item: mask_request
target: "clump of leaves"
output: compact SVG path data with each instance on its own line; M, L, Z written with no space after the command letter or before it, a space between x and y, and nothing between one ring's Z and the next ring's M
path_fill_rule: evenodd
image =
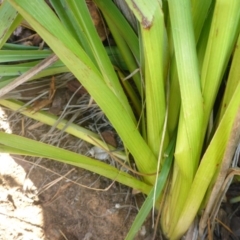
M60 60L54 66L60 72L71 71L86 89L105 114L119 135L125 147L125 153L120 153L115 157L121 157L127 165L129 153L132 157L142 178L135 177L106 164L71 152L19 137L0 133L1 150L14 153L46 157L79 166L120 182L149 195L126 239L132 239L139 226L144 220L153 205L160 206L162 231L170 239L179 239L188 229L200 209L204 209L219 170L230 135L231 129L240 104L240 91L238 66L240 61L239 52L239 32L240 2L235 0L199 1L180 1L176 0L162 1L155 0L150 3L145 0L136 2L125 0L138 21L137 32L111 0L93 0L100 10L113 37L120 55L124 62L126 68L114 67L108 54L95 28L86 4L84 0L72 0L50 1L53 10L42 0L5 0L0 9L1 31L0 47L4 44L23 17L43 39ZM114 149L102 142L99 137L83 128L72 124L65 130L108 151ZM53 124L56 118L49 114L41 112L32 114L24 110L22 113L48 124ZM2 76L1 87L8 86L18 75L7 75L2 64L0 71ZM0 104L15 110L22 104L12 100L0 100ZM220 86L226 84L223 94L216 101ZM29 71L36 63L31 62L24 71ZM62 121L57 127L63 128L66 123ZM43 73L49 75L57 73L53 71ZM6 21L5 16L11 17L12 21ZM1 55L8 53L1 49ZM172 174L168 175L171 167ZM203 230L206 225L201 224ZM164 185L166 191L163 195Z

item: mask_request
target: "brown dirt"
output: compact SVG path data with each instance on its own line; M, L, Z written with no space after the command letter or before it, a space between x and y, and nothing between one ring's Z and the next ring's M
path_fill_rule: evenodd
M101 177L88 171L50 160L42 159L38 166L35 159L25 158L21 156L12 156L1 153L0 158L0 240L22 239L27 240L33 239L66 240L89 240L106 239L117 240L124 239L138 211L138 207L143 200L143 195L133 196L131 193L131 189ZM135 239L151 239L152 232L151 225L151 221L148 221ZM42 126L31 131L32 136L36 139L40 139L43 132L42 128L47 130L48 126ZM79 140L71 136L67 135L64 139L65 145L79 145ZM21 133L21 127L18 115L18 121L10 121L13 132ZM6 132L6 127L8 118L3 117L2 127ZM92 188L99 189L107 189L104 191L87 189L79 184ZM25 118L24 122L29 121L33 124L35 121Z

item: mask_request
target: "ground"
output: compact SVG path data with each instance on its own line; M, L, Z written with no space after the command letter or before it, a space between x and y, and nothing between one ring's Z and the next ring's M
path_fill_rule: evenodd
M82 169L50 160L42 159L39 163L39 159L24 158L23 156L13 156L3 153L0 156L0 219L0 240L20 239L29 240L45 239L54 240L91 240L104 239L119 240L124 239L134 219L143 200L143 196L139 194L135 196L131 194L131 189L118 184ZM147 221L135 239L151 239L152 234L151 221ZM10 121L10 129L21 134L20 116L16 114L16 121ZM46 130L47 126L42 126L30 131L34 138L41 138L37 134L42 133L41 127ZM64 139L69 143L79 145L79 140L67 134ZM2 129L7 131L7 120L11 118L2 113L3 122L2 123ZM25 121L30 121L32 126L36 122L24 117ZM87 188L95 188L92 190Z

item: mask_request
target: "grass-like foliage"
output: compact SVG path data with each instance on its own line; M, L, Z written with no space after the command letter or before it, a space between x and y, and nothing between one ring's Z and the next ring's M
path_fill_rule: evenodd
M124 144L125 152L113 152L115 156L121 159L127 164L128 156L134 161L141 176L141 180L104 163L73 153L27 139L2 133L0 137L1 151L49 158L79 166L129 186L149 195L137 219L126 239L131 239L150 210L152 205L161 206L161 228L168 239L179 239L188 229L200 209L204 209L210 189L217 177L226 147L229 140L232 126L240 104L240 88L238 67L240 63L239 46L240 1L232 0L200 1L180 0L144 0L134 1L126 0L127 5L136 18L137 24L129 23L125 16L111 0L94 0L105 22L106 31L110 32L116 46L112 47L104 46L95 28L85 0L50 0L53 10L42 0L5 0L0 8L0 63L0 88L7 87L21 74L27 73L49 55L55 53L59 59L49 67L28 79L30 80L65 72L72 72L105 114ZM26 20L48 45L49 49L37 50L33 47L20 47L5 43L16 27L21 23L22 19ZM95 133L70 123L66 129L69 133L106 150L114 150L114 148L105 144ZM28 111L21 111L26 115L53 126L57 118L47 113L40 112L33 114ZM20 108L24 103L6 99L0 100L0 104L14 110ZM62 121L57 127L63 129L67 122ZM4 65L14 61L18 63Z

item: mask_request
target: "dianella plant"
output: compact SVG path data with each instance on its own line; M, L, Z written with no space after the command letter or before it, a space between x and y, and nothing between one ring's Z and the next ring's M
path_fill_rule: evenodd
M4 97L5 93L15 88L17 80L28 81L65 72L71 72L85 88L104 113L122 141L125 152L112 151L112 155L124 163L124 171L94 159L62 149L17 136L0 132L0 146L2 152L44 157L78 166L119 182L148 195L126 239L132 239L152 208L156 208L160 214L160 228L167 239L179 239L185 234L198 214L202 214L206 208L226 157L232 159L232 154L226 155L229 143L234 138L233 127L239 122L237 114L240 106L240 67L239 33L240 1L232 0L152 0L124 1L124 7L110 0L93 0L104 21L106 29L114 40L113 46L104 46L94 25L88 7L90 1L80 0L49 0L51 7L43 0L4 0L0 9L0 77L0 104L10 109L16 110L22 107L24 103ZM7 39L24 19L48 45L48 49L39 50L6 44ZM99 147L107 151L114 150L112 146L105 144L97 134L72 123L65 128L67 121L61 120L56 127ZM22 109L21 113L52 126L58 119L49 113L41 111L34 113ZM51 66L41 69L34 74L29 74L33 68L37 69L43 63L42 59L52 60ZM138 171L137 175L130 170L126 171L126 165L129 169L134 161ZM199 234L203 234L206 225L202 219L199 225ZM12 65L3 63L22 60L29 61ZM117 54L121 64L117 60L113 61L110 53ZM17 67L21 69L20 77Z

